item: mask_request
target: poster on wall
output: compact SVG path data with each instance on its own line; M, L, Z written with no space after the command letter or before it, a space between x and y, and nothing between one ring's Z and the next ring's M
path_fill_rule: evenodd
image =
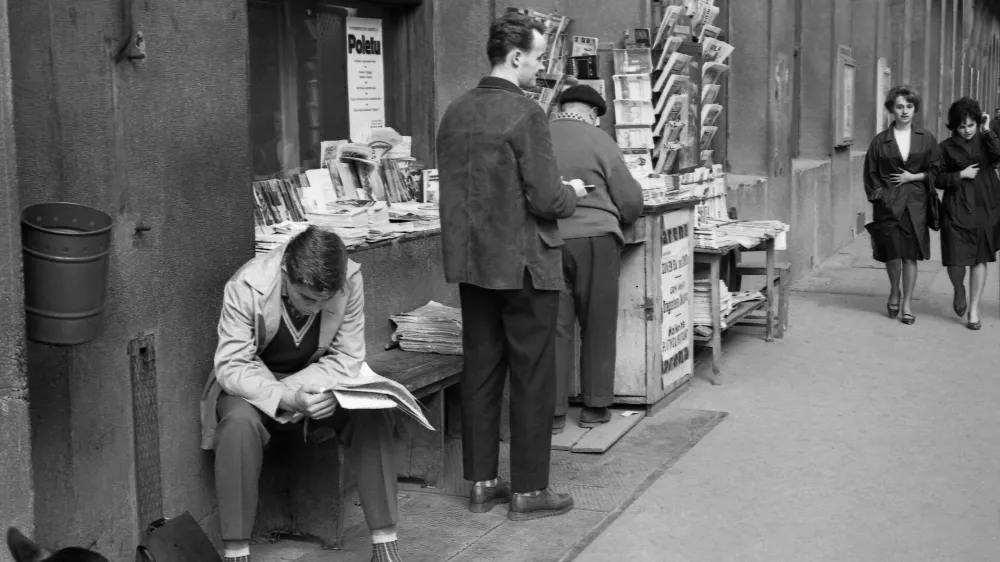
M365 142L364 137L371 128L385 127L385 101L383 35L383 28L381 19L350 17L346 19L348 101L351 140L355 142Z
M668 390L693 372L693 358L690 351L692 342L690 293L693 282L691 233L689 220L691 215L686 212L665 213L661 218L661 238L662 242L661 265L661 282L663 321L661 329L662 375L663 389Z

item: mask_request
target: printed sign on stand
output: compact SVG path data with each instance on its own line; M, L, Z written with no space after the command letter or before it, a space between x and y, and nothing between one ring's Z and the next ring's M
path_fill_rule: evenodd
M693 358L691 354L691 343L693 335L690 315L691 307L691 292L693 284L691 227L689 222L690 214L686 212L665 213L661 218L661 238L662 242L661 265L661 282L663 319L661 348L662 352L662 381L665 389L693 372Z
M367 18L346 17L348 102L351 140L355 142L365 142L369 129L385 127L384 45L382 20Z

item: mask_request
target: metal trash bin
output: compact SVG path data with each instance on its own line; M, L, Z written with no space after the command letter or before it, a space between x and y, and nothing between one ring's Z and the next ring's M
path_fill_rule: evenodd
M27 338L34 342L61 346L78 345L95 339L101 333L106 295L108 260L111 242L112 218L106 213L79 204L56 202L29 206L22 210L21 221Z

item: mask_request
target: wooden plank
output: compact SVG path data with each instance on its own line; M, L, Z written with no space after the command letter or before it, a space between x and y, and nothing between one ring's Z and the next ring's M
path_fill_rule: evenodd
M609 449L645 416L645 412L641 410L612 410L612 420L588 431L570 450L575 453L603 453ZM621 414L627 411L638 412L627 417Z
M552 435L552 449L566 451L571 450L574 445L590 430L579 426L578 422L580 413L580 408L571 408L567 415L566 425L562 433L557 435Z
M617 324L614 394L618 396L647 396L647 346L659 346L659 342L647 341L647 322L645 306L647 292L646 279L646 252L648 245L624 247L619 280L619 300ZM659 277L654 280L659 285Z

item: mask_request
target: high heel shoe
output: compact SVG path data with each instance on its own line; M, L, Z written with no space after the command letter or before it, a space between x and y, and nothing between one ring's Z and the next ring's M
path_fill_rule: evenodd
M903 314L901 320L902 324L910 325L914 324L915 320L915 316L911 314Z
M891 319L895 319L899 315L900 307L899 305L894 306L887 303L886 307L888 316Z
M979 321L975 322L968 322L967 324L967 328L974 331L977 331L981 329L981 323L982 322Z

